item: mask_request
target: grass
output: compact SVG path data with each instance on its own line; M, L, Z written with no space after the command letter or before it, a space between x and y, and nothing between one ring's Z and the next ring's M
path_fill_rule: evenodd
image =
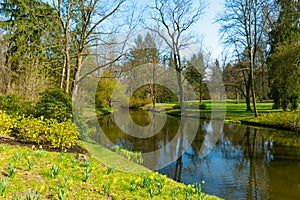
M243 123L251 125L267 127L293 131L300 132L300 113L299 109L293 112L285 112L281 109L272 109L274 103L269 101L265 102L257 102L257 107L259 115L256 119L253 111L246 111L246 104L243 100L237 105L234 100L219 101L215 101L205 100L201 102L206 104L206 109L202 110L190 109L186 109L184 115L187 116L194 117L200 114L200 118L209 119L213 117L221 119L225 119L225 123ZM171 103L157 103L157 110L161 112L163 110L167 112L168 114L176 116L180 116L180 109L174 109L173 106L179 103L175 102ZM185 103L190 103L193 101L188 101ZM145 109L150 108L146 106ZM195 100L193 103L197 103ZM212 109L214 113L212 114Z
M198 193L196 186L186 185L176 182L169 178L160 174L152 172L143 167L126 160L118 155L103 148L97 145L87 143L85 144L94 156L90 154L85 155L81 154L65 152L51 152L40 149L33 149L27 146L22 146L6 144L0 144L0 193L0 199L152 199L187 199L191 197L195 199L206 197L202 199L220 199L203 193ZM133 169L139 171L136 173L130 172L126 172L126 169ZM29 159L32 165L30 170L26 164ZM107 166L102 162L109 162L112 166ZM8 175L13 172L13 176ZM176 190L176 196L173 194Z
M200 116L203 118L210 118L212 110L213 108L215 113L214 113L216 117L222 117L223 115L224 107L226 111L226 114L225 119L231 121L235 121L246 120L254 118L254 112L252 111L246 111L246 106L245 102L242 101L238 104L234 103L236 102L232 100L220 101L215 101L213 102L209 100L205 100L201 102L206 104L206 109L202 110L200 110ZM283 110L279 109L275 110L272 109L273 103L271 102L258 102L257 105L258 113L261 114L273 112L280 112ZM173 109L172 107L177 104L175 102L173 103L160 103L156 105L160 108L160 110L164 109L166 110L168 114L175 115L179 115L181 110L177 109ZM192 115L195 110L191 109L187 109L186 111L188 115Z

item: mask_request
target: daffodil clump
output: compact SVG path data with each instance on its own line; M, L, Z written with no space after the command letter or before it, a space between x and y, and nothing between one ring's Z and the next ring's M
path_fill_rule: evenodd
M169 190L169 188L165 189L168 184L171 180L166 175L162 175L157 172L152 173L148 174L141 176L143 177L139 176L135 179L131 181L130 186L130 187L133 192L137 192L142 190L146 190L148 193L150 198L159 197L162 193L163 192L169 192L163 190ZM202 192L202 188L206 181L202 180L201 183L191 184L186 185L182 184L180 184L172 188L171 193L171 197L175 198L181 195L186 199L190 199L194 198L199 199L204 199L208 196L203 193Z

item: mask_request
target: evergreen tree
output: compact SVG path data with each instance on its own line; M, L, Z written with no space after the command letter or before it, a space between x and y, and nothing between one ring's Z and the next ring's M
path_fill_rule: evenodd
M300 29L300 2L293 0L278 0L279 16L273 29L270 33L270 43L271 47L270 56L268 62L269 66L270 88L271 88L270 95L274 102L274 108L283 108L285 111L288 107L288 104L291 103L291 109L296 109L297 107L296 103L299 96L300 83L299 68L299 53Z

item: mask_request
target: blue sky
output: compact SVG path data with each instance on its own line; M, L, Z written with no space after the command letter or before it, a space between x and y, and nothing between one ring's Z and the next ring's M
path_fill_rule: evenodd
M220 35L218 32L219 27L217 23L214 23L216 17L219 13L223 12L224 7L223 9L224 1L222 0L211 0L210 2L209 0L209 5L205 13L200 20L196 27L196 31L200 33L200 34L204 36L203 41L205 49L211 52L213 57L216 58L220 57L223 47L222 43L220 40Z

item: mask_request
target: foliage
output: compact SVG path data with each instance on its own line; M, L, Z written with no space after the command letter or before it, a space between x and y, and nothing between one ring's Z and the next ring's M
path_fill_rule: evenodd
M270 93L271 97L274 101L274 108L283 108L284 111L289 107L288 103L293 111L298 107L296 102L300 95L299 90L300 90L299 61L299 57L300 47L299 43L300 35L300 21L298 20L300 16L299 10L300 8L300 2L292 0L280 0L276 2L278 7L278 17L275 22L269 34L270 38L270 44L271 48L269 58L268 57L269 71L270 83L271 89Z
M176 198L181 199L185 198L184 188L188 187L183 184L176 182L169 178L160 174L152 172L143 173L139 172L135 173L131 173L117 170L112 174L106 175L107 166L103 165L99 160L102 157L98 157L91 162L88 166L93 170L93 174L89 178L87 183L82 178L86 166L85 161L75 153L65 153L65 159L60 159L60 152L53 152L45 151L43 157L38 156L39 152L38 149L33 150L25 146L9 146L6 151L0 153L3 159L0 163L0 168L5 169L9 163L11 163L16 152L25 155L30 155L37 160L33 169L28 171L26 165L26 156L21 157L19 161L14 164L17 170L14 178L0 179L0 192L1 190L1 182L7 181L5 190L2 194L1 199L26 199L29 195L28 191L31 190L31 194L38 194L38 199L49 199L49 197L56 199L88 199L92 198L99 199L105 199L109 198L120 199L149 199L150 197L148 190L152 188L155 199L170 199L174 198L172 188L179 188ZM60 169L59 175L54 178L50 175L52 166L59 163ZM150 186L145 188L142 181L143 177L151 182ZM136 181L137 190L132 190L130 184ZM216 197L205 195L206 200L220 199ZM195 191L191 197L196 200L199 196ZM75 160L79 164L72 168L72 160ZM132 162L126 161L127 168L131 168ZM92 155L86 154L87 160L92 159ZM161 193L158 192L161 187Z
M23 114L28 115L33 114L34 111L32 107L33 107L33 101L25 99L24 97L18 95L12 94L8 94L10 95L6 95L0 96L0 110L4 110L7 114Z
M292 129L299 130L300 124L300 116L299 112L295 111L293 112L280 112L264 114L254 119L250 120L251 121L263 124L270 125L274 127L292 128Z
M72 107L71 98L61 90L59 89L51 89L44 91L41 95L41 97L37 103L35 107L35 117L39 117L43 116L44 118L51 119L55 119L59 121L60 122L66 121L70 119L72 119Z
M129 107L132 109L137 109L143 107L143 106L151 103L151 99L147 99L135 98L131 98L129 103Z
M274 108L278 108L280 107L287 111L287 107L293 110L297 109L297 100L300 95L300 66L299 62L300 50L300 45L286 44L288 45L284 45L278 46L275 50L277 51L272 54L269 60L270 65L271 69L270 71L271 89L271 96L274 101Z
M4 112L5 111L0 110L0 134L6 135L12 132L12 128L13 128L16 122L15 123L15 118L12 117Z
M0 9L2 19L0 22L0 27L2 31L6 47L3 51L5 62L5 69L3 73L3 78L1 72L1 81L3 80L5 88L0 87L4 94L12 91L35 100L39 93L47 87L49 83L47 77L49 72L48 68L50 64L49 60L53 59L55 54L49 47L52 43L54 34L49 34L54 32L56 26L53 26L55 19L53 16L53 11L48 3L38 0L29 1L23 0L10 0L6 1L2 1Z
M0 134L4 134L14 136L27 142L33 142L39 144L46 144L51 146L51 147L64 149L69 148L77 144L78 139L78 135L75 124L70 120L63 122L59 122L54 119L44 119L43 117L35 118L31 116L27 117L23 116L18 116L14 117L6 114L2 111L0 111L0 115L1 119L0 124Z

